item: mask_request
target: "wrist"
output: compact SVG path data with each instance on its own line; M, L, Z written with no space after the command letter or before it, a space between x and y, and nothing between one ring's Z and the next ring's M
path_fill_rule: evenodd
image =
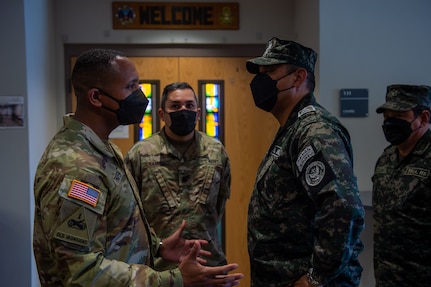
M315 287L322 287L321 281L316 274L313 268L309 268L307 275L307 280L310 286Z

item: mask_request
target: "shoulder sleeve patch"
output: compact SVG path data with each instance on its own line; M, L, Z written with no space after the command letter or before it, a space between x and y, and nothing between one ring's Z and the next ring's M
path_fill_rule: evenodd
M100 192L99 190L87 184L77 180L73 180L70 188L68 192L68 196L82 201L87 203L94 207L95 206L96 206L99 198Z
M70 201L74 202L91 210L99 214L103 214L104 207L106 200L106 195L93 185L76 179L71 178L66 176L63 180L59 189L58 194L63 198Z
M54 238L69 243L79 246L83 247L88 246L89 242L90 235L89 234L88 221L86 217L86 213L85 208L82 206L78 209L57 228L54 234Z
M300 173L301 173L306 162L311 158L315 156L315 152L312 146L310 145L309 145L306 147L300 152L298 157L296 161L296 164Z
M335 179L335 175L331 168L323 156L319 153L315 158L306 165L305 169L303 173L303 178L305 183L310 191L310 192L315 193L320 191L327 184Z

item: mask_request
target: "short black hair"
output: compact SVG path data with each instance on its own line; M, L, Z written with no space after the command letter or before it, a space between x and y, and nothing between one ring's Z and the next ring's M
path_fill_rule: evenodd
M81 54L77 59L73 69L71 78L73 87L74 87L76 95L86 92L87 89L94 87L103 86L104 81L106 81L105 76L112 71L112 64L114 59L118 57L126 57L123 53L119 51L108 49L91 49Z
M161 100L161 107L164 111L165 109L165 107L168 96L171 92L179 89L181 90L188 89L192 90L195 97L196 103L198 103L198 99L194 90L187 82L174 82L172 83L167 85L163 90Z

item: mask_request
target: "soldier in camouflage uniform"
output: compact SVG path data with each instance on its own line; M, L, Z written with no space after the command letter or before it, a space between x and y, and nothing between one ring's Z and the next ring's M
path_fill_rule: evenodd
M120 53L112 50L95 49L82 54L77 60L72 75L72 81L77 98L77 113L65 116L64 125L50 142L41 159L36 172L34 186L35 208L33 248L41 286L195 286L225 284L229 286L237 285L242 274L226 274L238 266L234 264L218 267L203 267L198 256L209 254L199 249L204 240L183 240L180 235L185 226L184 221L176 232L163 240L163 246L159 245L160 239L152 233L144 215L138 190L130 172L126 169L119 149L109 141L108 134L120 124L125 125L140 122L148 102L139 87L137 71L133 63ZM168 260L182 261L178 268L162 272L154 271L153 259L156 253Z
M373 183L374 253L374 271L377 287L422 286L430 286L431 278L431 133L429 129L431 98L431 86L398 85L387 86L386 103L377 109L377 113L384 113L383 131L387 141L391 143L384 151L377 161L372 179Z
M248 60L246 66L250 73L256 74L250 85L256 106L273 114L279 123L280 127L258 170L255 185L250 199L248 215L248 246L250 258L252 286L337 286L350 287L359 285L362 270L357 257L364 247L359 237L364 225L364 210L361 202L353 169L353 156L348 132L337 119L317 103L313 93L315 84L314 77L314 67L317 55L314 51L295 42L274 38L269 41L264 56Z
M226 200L229 198L231 177L229 160L223 144L219 141L195 129L196 122L200 116L200 110L194 90L187 82L177 82L167 85L164 89L161 100L161 107L158 111L160 117L166 124L160 132L135 144L125 157L125 161L132 173L139 187L148 222L159 236L166 237L174 231L184 218L188 224L182 235L186 238L197 238L204 239L210 242L202 248L209 251L213 254L207 260L207 264L211 266L223 265L227 262L219 241L218 227L224 212ZM167 262L161 258L156 261L156 269L164 270L175 267L176 263Z

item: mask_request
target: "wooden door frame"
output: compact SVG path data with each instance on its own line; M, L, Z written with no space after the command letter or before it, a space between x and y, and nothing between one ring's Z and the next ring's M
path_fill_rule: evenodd
M122 52L129 57L138 57L142 56L153 57L249 57L251 58L259 56L263 53L266 44L64 44L64 66L66 103L66 113L72 112L72 107L71 67L70 59L78 56L83 52L95 48L115 49Z

